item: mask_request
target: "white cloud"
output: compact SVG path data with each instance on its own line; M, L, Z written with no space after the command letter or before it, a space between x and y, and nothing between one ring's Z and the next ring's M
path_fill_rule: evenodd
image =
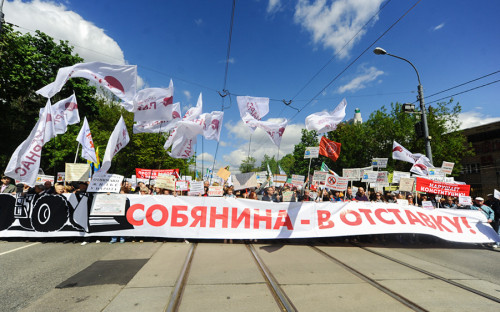
M478 126L500 121L500 117L492 117L488 115L486 115L476 111L468 111L470 112L466 112L460 113L458 118L461 123L460 129L465 129Z
M187 100L188 101L190 101L192 96L191 97L191 93L189 91L185 90L184 89L183 93Z
M204 164L210 163L211 164L213 163L214 157L213 155L205 152L199 155L197 155L197 162L202 162L202 160Z
M366 33L366 29L360 30L367 21L378 11L380 6L384 0L339 0L328 4L326 0L317 0L312 3L308 0L299 0L296 6L294 20L312 34L314 43L323 45L326 48L331 48L338 54L340 58L347 57L354 44L360 40L362 36ZM356 35L344 49L343 46ZM377 15L372 22L379 20Z
M219 144L221 147L225 147L229 145L230 144L226 142L221 140L220 142L219 140Z
M364 66L360 66L360 73L357 77L353 79L348 83L338 88L337 92L342 94L343 93L349 91L353 92L361 89L365 88L367 83L371 82L377 79L381 75L385 73L372 66L372 67L367 68Z
M443 23L442 23L438 25L433 28L434 31L438 30L444 27L445 25L444 21Z
M267 13L274 13L280 10L281 8L281 1L279 0L269 0L268 6L267 9Z
M250 132L248 127L240 120L237 124L225 123L226 127L229 131L230 135L244 141L237 148L230 153L223 156L223 160L233 168L238 168L243 160L247 158L249 146ZM256 159L255 165L259 167L265 155L277 157L278 147L271 141L266 133L260 129L256 129L251 137L250 152L250 156ZM284 132L281 143L279 153L280 158L289 153L293 153L294 146L300 142L301 136L301 130L306 127L302 124L289 124ZM282 121L281 119L268 119L272 122L277 122Z

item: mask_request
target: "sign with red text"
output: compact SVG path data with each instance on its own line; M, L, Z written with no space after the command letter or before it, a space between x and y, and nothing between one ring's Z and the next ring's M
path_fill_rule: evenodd
M435 181L419 177L416 177L416 190L422 192L456 197L463 196L469 196L470 190L470 185L443 182Z
M208 195L209 196L216 197L220 197L224 195L224 193L223 186L209 186Z
M442 172L446 174L451 174L454 167L454 163L450 162L443 161L441 169Z
M148 169L136 168L136 178L139 179L148 179L154 180L160 175L171 175L178 176L179 172L179 169Z
M347 178L336 176L329 174L328 174L326 179L325 186L327 188L337 191L345 191L347 188L349 180Z

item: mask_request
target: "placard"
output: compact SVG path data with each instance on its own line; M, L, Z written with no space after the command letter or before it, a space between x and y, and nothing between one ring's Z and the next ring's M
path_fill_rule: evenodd
M325 185L328 172L322 171L314 171L312 182L314 183L319 181L320 185Z
M346 178L351 181L359 181L361 178L361 172L360 168L344 168L342 172L343 177Z
M398 204L403 205L409 206L407 205L409 205L409 201L406 199L398 199L396 200Z
M190 188L188 195L196 196L197 195L203 195L204 193L204 185L203 181L191 181L189 185L189 190Z
M36 180L35 184L44 184L46 182L51 182L51 184L54 184L54 178L53 176L45 175L38 175ZM88 176L87 178L86 182L88 180Z
M142 179L155 180L158 176L165 175L171 175L178 176L179 172L179 169L150 169L136 168L136 175L137 179Z
M217 173L217 177L218 176L224 180L227 180L231 174L232 173L223 167L221 167Z
M291 181L291 185L292 184L296 186L304 186L305 176L301 175L292 175Z
M409 172L394 171L393 174L392 183L399 183L401 178L409 178L411 177L411 173Z
M378 173L377 171L373 171L365 170L362 177L361 182L375 182L377 181Z
M256 176L255 172L250 172L248 173L236 174L231 176L231 179L233 183L233 189L236 190L246 189L248 188L257 187L257 183Z
M434 210L434 206L433 206L431 201L422 201L422 208L428 210Z
M415 180L416 179L412 178L401 177L400 180L399 185L400 183L399 190L402 191L409 192L413 192L413 188Z
M90 216L125 216L127 194L95 194L92 206L90 213Z
M175 190L175 182L176 180L174 176L168 175L164 175L166 176L158 176L155 182L155 186L159 188L165 189L173 191Z
M65 166L65 177L66 181L84 181L84 182L88 181L90 174L90 167L88 164L80 163L66 163Z
M472 200L470 196L459 196L459 204L461 205L468 206L472 206Z
M341 177L336 176L328 174L327 179L326 177L325 187L336 191L345 191L347 188L349 180L347 178Z
M208 196L215 197L219 197L223 196L224 192L223 190L223 186L209 186L208 195Z
M88 187L87 192L119 193L124 176L119 175L115 174L97 174L93 176Z
M58 172L57 175L57 182L59 183L63 183L65 180L65 172Z
M294 193L293 191L286 191L282 193L283 198L283 202L291 202L293 197Z
M452 174L452 169L453 171L454 165L455 163L443 161L441 168L441 171L446 174Z
M287 175L275 174L273 177L273 181L276 183L286 183L287 179Z
M175 182L175 190L178 191L188 191L189 189L189 182L185 180L179 180Z
M444 195L448 195L456 197L461 196L469 196L470 190L470 185L466 185L454 183L449 183L434 181L425 178L417 177L416 180L416 190L418 191L435 194Z
M319 147L306 147L304 157L304 159L317 158L319 157Z
M388 186L388 172L386 171L377 171L378 174L377 175L376 183L380 185L387 186Z
M257 182L263 184L267 179L267 171L262 171L260 172L256 172L256 178Z
M500 191L496 190L495 188L494 191L494 196L495 198L500 200Z
M372 166L378 168L386 168L387 166L388 158L373 158L372 161Z
M183 175L182 177L181 175L181 180L190 181L192 181L192 176L187 176Z

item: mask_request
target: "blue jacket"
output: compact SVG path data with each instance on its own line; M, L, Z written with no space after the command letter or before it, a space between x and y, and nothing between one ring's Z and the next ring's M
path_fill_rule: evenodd
M489 207L485 205L481 205L481 207L479 207L474 205L470 207L472 208L470 209L474 210L478 210L482 212L486 216L488 220L494 220L494 211Z

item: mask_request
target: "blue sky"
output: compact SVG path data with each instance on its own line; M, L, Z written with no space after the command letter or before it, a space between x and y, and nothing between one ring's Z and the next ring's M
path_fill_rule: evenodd
M316 1L300 0L237 0L236 5L226 89L233 95L224 98L225 114L223 129L215 166L230 164L235 169L248 154L250 133L240 120L235 95L271 97L270 112L264 119L292 118L284 134L279 153L280 157L293 151L293 145L297 143L307 115L324 110L331 110L345 97L348 103L346 120L352 118L355 108L360 108L363 118L367 119L370 113L393 102L412 102L416 100L417 76L409 64L388 56L378 56L370 52L377 46L411 61L419 71L426 98L426 103L500 79L500 73L432 97L427 96L500 70L499 51L500 20L496 15L500 10L500 2L485 0L470 1L462 0L421 1L362 56L361 54L418 1L396 0L389 1L371 0ZM222 100L217 92L223 89L232 0L196 1L141 1L12 1L6 0L4 6L5 20L19 26L22 32L39 29L58 39L68 40L85 60L138 65L141 87L166 87L172 78L175 88L174 101L180 101L184 111L195 104L199 93L203 93L203 112L221 110ZM463 106L462 127L469 127L500 120L499 101L500 82L453 97ZM264 154L277 155L278 149L260 129L252 135L249 153L260 161ZM216 141L204 141L202 150L199 136L196 153L211 165L216 148ZM307 87L307 82L327 63L329 63ZM282 99L294 101L290 104L301 112L284 105ZM345 70L338 78L322 92L329 82ZM346 71L348 65L359 57Z

